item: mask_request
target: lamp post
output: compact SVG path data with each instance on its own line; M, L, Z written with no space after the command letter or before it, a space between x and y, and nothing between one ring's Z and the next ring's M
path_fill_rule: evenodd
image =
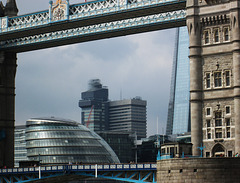
M39 179L41 179L41 164L40 161L41 163L40 157L40 153L38 156L39 158Z

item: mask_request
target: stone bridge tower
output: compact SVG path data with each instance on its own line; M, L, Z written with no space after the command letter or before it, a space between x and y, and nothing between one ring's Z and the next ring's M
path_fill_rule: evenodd
M238 0L187 0L187 25L189 33L190 44L190 84L191 106L191 120L193 151L193 155L199 155L201 151L197 148L202 145L205 146L204 151L204 156L214 157L215 156L233 156L236 152L240 153L240 24L240 4Z
M10 52L0 52L0 167L6 166L9 167L13 167L14 161L13 163L14 157L14 138L15 108L15 82L16 66L17 68L16 61L16 53ZM17 15L18 11L15 0L7 0L6 7L3 6L2 2L0 2L0 16L9 16L9 17Z

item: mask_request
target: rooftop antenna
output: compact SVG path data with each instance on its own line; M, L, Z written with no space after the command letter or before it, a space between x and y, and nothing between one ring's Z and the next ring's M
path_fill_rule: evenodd
M120 100L122 100L122 89L120 89Z
M157 135L159 133L158 128L158 115L157 118Z

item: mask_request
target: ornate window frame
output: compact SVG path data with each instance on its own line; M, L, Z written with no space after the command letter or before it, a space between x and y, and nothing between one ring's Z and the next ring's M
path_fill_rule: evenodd
M225 70L224 73L224 77L225 87L231 87L231 71L229 70ZM229 83L229 84L228 85L228 83Z
M210 29L205 29L203 32L203 39L204 45L209 45L210 43L210 37L211 39L210 33L211 33Z
M214 83L213 81L214 88L222 88L223 86L223 75L222 71L214 71L213 73L213 77Z
M230 42L230 30L229 26L224 26L223 29L222 33L223 35L223 42ZM226 40L226 38L227 38L227 39Z
M205 88L207 89L211 89L211 80L212 80L211 76L211 72L206 72L205 75Z
M213 31L213 42L216 43L220 43L220 29L218 28L214 28Z

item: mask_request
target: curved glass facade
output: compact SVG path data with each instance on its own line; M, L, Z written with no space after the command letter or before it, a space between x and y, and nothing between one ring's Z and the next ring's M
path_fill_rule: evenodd
M40 159L42 164L46 164L73 163L119 163L118 158L114 152L106 142L99 136L94 132L90 130L84 126L74 121L56 118L32 118L27 121L26 126L26 140L27 156L29 160L33 160L37 161Z

